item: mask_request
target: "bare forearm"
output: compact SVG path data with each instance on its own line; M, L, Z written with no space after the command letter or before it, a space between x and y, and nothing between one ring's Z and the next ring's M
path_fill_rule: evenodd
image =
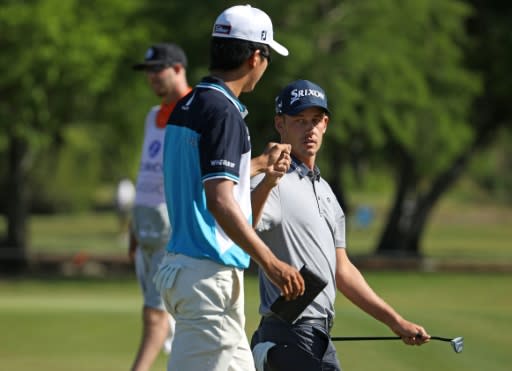
M251 198L253 218L253 227L256 227L260 220L263 213L264 206L274 186L263 181L256 186L251 193Z
M338 289L353 303L361 309L376 319L382 322L390 327L394 327L401 318L399 314L388 304L380 297L378 296L368 284L357 268L355 268L350 262L350 266L342 268L347 270L337 281Z
M232 199L228 198L226 199L210 200L208 207L213 216L231 240L248 253L254 261L263 267L268 266L274 257L270 250L257 235L253 229L247 222L237 203Z
M373 291L360 272L351 262L348 258L344 249L337 249L336 256L336 284L338 289L351 301L357 306L370 315L388 326L395 334L399 335L406 344L414 345L420 345L429 341L430 337L423 327L407 320L402 317L388 304Z
M268 156L261 155L251 159L250 177L253 177L259 174L264 172L267 166L268 158L267 159Z
M294 299L298 296L303 294L305 286L302 277L297 269L279 260L271 251L268 247L257 235L244 216L240 207L233 197L233 183L228 180L212 180L205 183L205 190L208 209L215 219L232 241L238 245L251 256L251 257L263 270L267 276L281 291L288 300Z

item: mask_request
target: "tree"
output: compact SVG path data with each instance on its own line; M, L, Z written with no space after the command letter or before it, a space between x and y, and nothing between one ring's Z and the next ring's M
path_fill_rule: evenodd
M75 125L96 125L97 113L104 103L101 99L112 87L111 83L117 72L119 62L128 47L141 32L138 27L125 28L125 22L137 9L137 1L114 0L109 2L69 0L64 2L57 0L35 0L28 2L8 1L1 7L0 16L1 33L0 42L2 50L7 51L0 60L0 67L4 72L0 78L0 124L2 128L0 135L7 157L7 168L4 174L6 201L7 236L0 246L0 263L3 271L20 271L26 264L29 241L28 222L31 193L31 172L40 155L63 141L65 128Z
M476 155L493 144L500 129L512 129L512 112L508 102L512 93L508 73L508 67L512 61L512 39L510 35L509 19L512 14L512 7L500 1L486 2L474 1L475 10L469 19L469 34L474 40L473 47L464 48L467 64L483 77L483 90L479 90L480 94L472 99L466 126L472 135L447 160L431 177L421 192L417 190L411 200L410 215L407 219L407 199L414 184L407 180L407 176L401 176L395 202L390 218L379 243L377 252L382 253L406 252L415 255L419 254L419 242L428 217L432 209L441 196L456 182ZM415 170L406 164L411 156L402 152L403 158L402 174L407 174L408 169ZM395 245L399 240L399 250Z
M381 254L420 256L420 241L432 208L457 178L465 165L466 153L473 153L474 143L479 134L471 124L469 115L471 104L480 89L480 79L465 64L464 53L468 44L464 21L471 15L471 8L458 0L422 0L407 2L397 0L347 1L342 2L323 0L312 3L298 2L290 6L281 20L287 27L288 43L301 51L297 57L290 57L293 67L285 65L300 76L315 80L325 87L330 99L333 114L323 158L331 168L330 176L338 181L341 172L350 165L357 170L360 162L369 161L390 173L394 182L394 200L376 251ZM311 20L306 26L303 19Z
M348 29L346 55L353 55L353 62L359 59L358 66L350 71L350 81L355 83L363 94L351 94L355 98L349 112L356 120L348 121L351 128L356 133L361 131L361 124L368 128L363 136L372 153L379 155L391 170L395 184L393 202L376 250L378 254L398 256L421 256L421 239L431 212L441 197L455 182L466 165L468 157L474 150L474 144L480 137L471 124L469 115L471 104L480 88L478 77L465 66L464 52L469 43L463 26L472 9L458 1L419 1L406 3L398 1L381 1L370 4L366 3L352 8L355 14L369 19L364 28L356 27Z

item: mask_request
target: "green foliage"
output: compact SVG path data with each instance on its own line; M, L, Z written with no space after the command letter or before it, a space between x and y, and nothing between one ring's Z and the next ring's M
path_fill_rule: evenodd
M327 92L333 114L320 160L321 172L329 179L350 180L344 193L360 187L366 173L377 171L391 179L400 152L412 158L416 186L426 188L474 138L475 128L469 118L470 107L476 95L482 92L481 76L483 72L486 98L510 125L510 85L507 73L511 58L510 7L498 1L420 0L409 2L395 0L293 1L284 8L278 0L261 0L253 4L269 13L274 23L275 38L290 49L290 57L273 55L273 62L253 93L240 96L249 109L248 122L252 135L254 153L258 153L268 140L278 140L273 126L274 98L283 86L293 80L303 78L318 82ZM7 147L14 136L30 143L30 162L35 170L30 176L32 193L61 209L85 208L98 185L113 183L125 175L134 178L138 165L144 118L150 106L159 103L148 87L143 75L132 71L131 65L141 59L147 47L156 41L173 41L182 45L189 56L188 80L193 85L208 72L208 40L215 17L234 2L224 0L209 4L199 0L176 2L157 0L115 0L106 2L98 0L38 0L26 1L6 0L0 6L0 48L0 67L4 72L0 77L0 188L6 182ZM508 177L495 175L495 168L508 175L508 165L486 166L486 159L509 154L500 150L474 162L473 168L478 182L496 190L509 188ZM470 41L466 31L467 19L481 14L486 21L474 30ZM375 181L369 188L380 188Z
M105 27L94 10L94 2L44 0L26 3L14 2L2 9L2 19L7 25L3 41L9 52L9 58L3 61L1 69L9 70L9 74L4 74L1 81L2 91L12 92L7 97L2 113L12 122L16 122L15 129L34 143L43 140L79 115L90 114L93 108L89 99L108 88L115 68L115 61L122 51L122 44L117 43L110 33L112 25ZM103 9L109 9L105 6L97 7ZM122 2L117 2L117 8Z
M32 175L34 180L32 184L38 191L33 198L33 207L37 211L56 211L85 210L91 205L94 199L94 190L98 188L99 184L101 168L100 149L100 143L94 140L93 130L84 125L82 126L69 126L62 131L63 143L62 147L53 152L44 153L38 159Z
M150 29L138 24L126 25L131 18L135 18L141 4L138 0L104 2L100 1L58 0L37 0L28 2L11 1L1 6L0 21L2 28L0 43L3 50L0 67L5 73L0 76L0 91L3 98L0 104L0 124L7 129L0 131L0 152L11 138L20 138L29 143L32 164L41 164L45 168L57 165L50 173L59 174L56 178L48 179L48 171L35 171L31 176L34 193L42 194L53 202L71 207L85 207L86 193L90 193L103 177L114 180L134 170L134 156L126 156L126 150L112 151L116 148L133 148L138 141L145 112L149 107L130 109L121 101L126 98L126 89L136 86L134 77L124 84L125 70L133 74L126 56L131 52L131 47L146 37ZM80 135L88 138L83 141L66 129L85 122L92 127L97 126L99 130L89 129ZM81 168L80 175L70 169L74 167ZM63 155L56 162L53 154ZM62 142L71 141L61 149ZM59 148L54 150L49 149L56 144ZM83 146L86 141L90 142L90 146ZM110 130L101 129L108 125Z
M337 16L330 19L331 27L318 33L324 38L331 36L330 44L323 56L338 63L330 68L317 69L335 100L333 118L341 125L331 126L336 137L346 141L351 139L350 134L356 133L363 137L368 150L387 149L392 142L405 149L415 160L419 174L430 174L443 168L471 139L471 130L468 126L468 108L479 87L477 76L464 69L461 46L467 41L464 34L464 20L470 9L459 1L421 1L409 2L381 0L377 1L347 1L338 7Z
M264 142L276 137L272 124L273 98L286 83L301 78L313 80L323 86L327 92L333 114L326 140L320 159L324 169L329 172L328 153L341 151L343 161L348 161L349 152L359 156L393 158L389 150L392 146L401 148L414 158L417 173L428 180L446 167L472 139L473 130L469 124L469 109L472 101L481 88L479 77L464 66L464 54L468 41L464 26L471 9L466 3L456 0L402 2L397 0L355 1L324 1L294 2L285 8L274 6L276 1L262 1L257 5L269 12L274 21L276 38L290 49L290 56L285 58L277 56L254 92L243 99L249 107L248 123L255 134L253 140L259 148Z

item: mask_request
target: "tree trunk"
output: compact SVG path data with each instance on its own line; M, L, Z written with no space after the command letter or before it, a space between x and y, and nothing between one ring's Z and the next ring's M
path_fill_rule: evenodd
M415 257L419 256L419 252L418 235L421 233L418 230L418 224L413 218L417 213L418 201L415 192L416 181L413 171L413 160L405 153L400 154L401 162L397 172L397 185L393 205L390 211L387 222L377 246L376 253L378 255L397 257Z
M29 185L27 179L29 168L29 148L28 144L25 140L15 136L10 136L9 144L8 175L6 191L7 199L6 206L7 228L7 235L0 248L0 271L4 273L18 273L22 271L26 268L28 261L28 226L29 204Z
M499 127L506 124L497 111L480 120L476 128L473 142L456 158L448 168L434 179L429 190L421 195L415 188L413 173L412 162L407 160L408 155L401 153L402 162L401 167L398 171L398 183L394 202L385 228L376 249L376 255L399 257L421 257L421 242L427 221L434 207L445 192L453 186L463 173L472 157L479 150L488 146L493 140Z

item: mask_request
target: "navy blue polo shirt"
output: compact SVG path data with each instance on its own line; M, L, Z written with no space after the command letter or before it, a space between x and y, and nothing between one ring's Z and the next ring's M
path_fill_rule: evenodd
M213 179L229 179L235 183L234 195L248 223L252 223L252 213L250 195L250 168L251 150L249 132L244 118L247 113L245 106L235 97L222 80L212 77L207 77L202 80L190 93L178 102L167 123L164 146L163 164L165 197L173 232L167 247L167 252L178 253L200 259L209 259L221 264L241 268L247 268L249 264L249 255L230 239L207 209L204 183Z

